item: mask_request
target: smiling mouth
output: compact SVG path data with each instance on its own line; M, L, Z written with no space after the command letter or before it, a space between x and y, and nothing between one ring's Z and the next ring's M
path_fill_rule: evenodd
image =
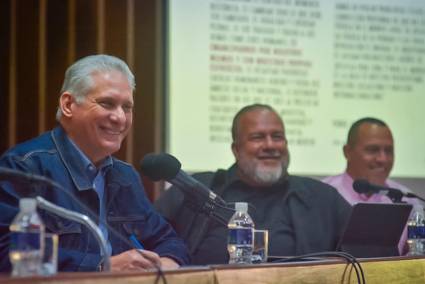
M258 160L268 162L277 162L281 160L281 157L279 156L274 156L270 157L259 157Z
M386 168L380 167L378 168L372 168L371 170L374 172L380 172L384 173L388 171Z
M105 133L109 135L121 135L123 131L119 131L106 128L101 128L103 127L99 128Z

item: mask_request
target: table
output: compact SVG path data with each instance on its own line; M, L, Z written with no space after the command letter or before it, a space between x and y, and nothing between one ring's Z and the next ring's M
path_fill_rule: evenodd
M165 276L169 284L237 284L241 283L248 284L304 283L358 283L355 273L345 262L338 259L329 259L322 261L287 263L272 263L256 265L218 265L195 267L187 267L176 270L165 271ZM394 257L390 258L368 259L360 260L368 284L379 283L425 283L425 258L415 257ZM0 277L0 283L47 284L127 284L148 284L155 282L156 274L152 272L116 273L76 273L60 273L53 277L11 278L4 275Z

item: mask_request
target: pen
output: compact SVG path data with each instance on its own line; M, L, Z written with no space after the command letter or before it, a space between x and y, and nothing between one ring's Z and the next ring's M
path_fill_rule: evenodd
M141 249L143 250L144 248L142 244L140 243L134 234L132 234L129 238L131 242L136 249Z

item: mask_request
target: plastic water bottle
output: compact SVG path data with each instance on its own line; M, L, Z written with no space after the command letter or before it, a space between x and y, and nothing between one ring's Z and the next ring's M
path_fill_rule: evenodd
M415 255L423 255L424 253L425 230L424 215L423 208L419 206L415 206L411 215L408 222L408 237L407 241L409 252L408 250L408 255L414 256Z
M232 264L246 264L251 263L252 254L253 248L253 234L254 224L251 218L248 213L248 204L244 202L236 202L235 205L236 212L234 214L231 218L228 224L228 241L229 263Z
M20 200L20 211L16 216L10 226L10 239L9 256L12 267L12 276L29 276L41 274L42 254L44 243L44 234L45 228L36 210L36 199L24 198Z

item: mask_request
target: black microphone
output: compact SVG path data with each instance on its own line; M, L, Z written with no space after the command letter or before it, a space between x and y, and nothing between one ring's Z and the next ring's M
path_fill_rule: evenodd
M421 198L411 193L405 193L402 191L398 189L388 187L384 187L379 185L373 184L368 181L364 179L358 179L353 182L353 189L358 193L362 194L373 193L386 195L394 202L401 202L402 197L412 197L421 199Z
M210 201L214 204L225 206L226 202L221 197L217 195L204 185L196 180L181 169L181 164L174 156L165 153L161 154L157 154L149 153L141 160L141 172L154 181L165 180L176 186L178 188L196 199L201 198Z

